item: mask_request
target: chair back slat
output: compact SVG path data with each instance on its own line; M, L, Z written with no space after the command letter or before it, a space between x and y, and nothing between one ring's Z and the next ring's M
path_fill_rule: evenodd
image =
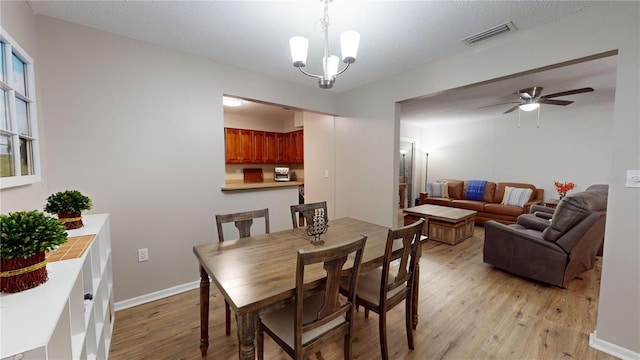
M353 253L353 265L348 275L353 290L357 284L363 249L367 238L364 234L355 240L345 244L315 249L310 251L298 250L297 260L296 289L295 338L296 348L300 349L302 345L302 339L303 333L310 331L331 322L341 316L345 316L345 324L351 323L353 316L352 310L355 299L355 292L351 291L341 303L339 294L340 282L344 275L343 267ZM305 289L304 280L305 269L309 266L320 263L327 274L322 286L322 304L312 319L303 319L305 297L309 297L309 293L318 291L318 289Z
M218 237L220 242L224 241L223 224L233 222L239 233L239 238L242 238L251 236L250 230L254 219L264 218L265 224L265 233L269 233L269 214L268 207L264 209L256 210L237 213L223 214L215 216L218 233Z
M397 293L394 297L406 298L406 292L410 292L412 285L414 272L418 256L417 251L423 226L424 218L412 224L393 230L389 230L386 244L381 281L380 292L381 308L384 301L387 301L387 293L399 287L404 286L404 290ZM394 244L396 244L399 239L403 247L394 249ZM391 272L392 269L397 269L397 272Z
M298 218L300 213L304 219L310 219L314 214L316 209L323 209L326 218L328 216L326 200L321 202L318 202L305 204L293 205L290 206L291 211L291 215L293 228L297 228L300 226L304 226L303 222L299 223Z

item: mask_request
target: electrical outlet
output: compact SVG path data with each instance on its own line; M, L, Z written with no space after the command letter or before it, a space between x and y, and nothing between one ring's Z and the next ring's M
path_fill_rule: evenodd
M137 249L138 257L138 262L144 262L149 260L148 254L148 250L147 248Z
M627 170L627 173L625 186L630 188L633 187L639 187L640 189L640 170Z

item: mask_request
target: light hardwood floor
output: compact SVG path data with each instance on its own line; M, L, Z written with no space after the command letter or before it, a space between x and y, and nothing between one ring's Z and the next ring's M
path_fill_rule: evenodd
M389 354L392 359L590 359L617 359L588 346L588 336L595 328L600 283L601 259L595 269L587 272L569 283L566 289L543 285L505 273L482 262L484 228L476 227L474 237L454 246L431 241L424 246L421 262L419 320L415 334L416 346L414 351L408 350L404 327L404 306L398 306L388 314L388 334ZM117 360L148 359L201 359L199 348L199 313L198 290L193 290L171 297L117 312L109 359ZM237 337L224 335L224 302L216 288L211 285L210 344L207 359L237 359ZM353 347L354 359L380 359L378 340L377 315L373 314L366 320L361 312L356 314L355 333ZM288 359L287 355L265 334L265 359ZM342 345L336 342L311 359L325 360L342 358ZM232 333L236 322L232 320Z

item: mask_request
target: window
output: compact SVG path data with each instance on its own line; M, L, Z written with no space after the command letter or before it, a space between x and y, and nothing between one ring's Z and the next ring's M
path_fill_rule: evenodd
M39 182L41 178L39 160L36 109L35 89L33 67L33 61L27 53L6 33L4 29L0 28L0 126L0 188L6 188Z

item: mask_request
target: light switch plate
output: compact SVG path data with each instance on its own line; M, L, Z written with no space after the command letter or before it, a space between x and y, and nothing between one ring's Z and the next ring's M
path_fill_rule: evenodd
M626 182L625 186L628 187L636 187L640 188L640 170L627 170Z

